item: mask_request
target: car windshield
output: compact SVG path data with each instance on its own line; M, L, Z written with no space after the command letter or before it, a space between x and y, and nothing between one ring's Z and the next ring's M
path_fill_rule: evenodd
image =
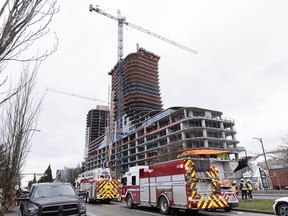
M33 198L48 197L65 196L71 196L76 195L74 190L73 189L71 185L66 185L62 184L64 185L46 185L38 186L35 190L34 195L33 193Z
M107 175L103 176L105 175L100 175L100 180L105 180L103 179L108 180L110 179L110 175Z

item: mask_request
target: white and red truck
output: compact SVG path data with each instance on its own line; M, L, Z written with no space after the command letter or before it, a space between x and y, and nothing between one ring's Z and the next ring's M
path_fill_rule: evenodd
M86 191L85 201L89 203L96 201L104 202L105 203L109 203L111 200L116 199L120 200L120 194L119 181L115 180L112 180L110 173L110 170L107 168L96 168L96 169L82 173L80 174L75 182L75 186L76 190L81 191Z
M175 160L156 164L149 166L139 166L131 167L121 179L121 197L123 202L126 202L128 207L132 208L139 205L158 207L162 214L169 214L171 210L175 210L184 209L188 212L196 212L200 210L218 209L227 207L227 203L220 193L220 187L219 174L216 168L210 165L209 159L199 159L183 158Z

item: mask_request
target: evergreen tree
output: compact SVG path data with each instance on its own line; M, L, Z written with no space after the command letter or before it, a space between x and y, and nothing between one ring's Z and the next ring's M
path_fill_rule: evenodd
M32 183L37 183L36 175L35 173L32 181Z
M38 182L51 182L53 181L52 174L51 166L49 165L44 174L39 180Z

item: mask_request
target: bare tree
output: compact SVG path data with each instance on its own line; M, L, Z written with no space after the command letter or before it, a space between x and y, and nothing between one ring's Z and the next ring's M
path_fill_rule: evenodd
M19 181L20 172L31 146L31 139L36 130L37 120L40 110L40 108L43 98L36 100L33 94L33 90L36 82L39 64L35 64L32 71L29 74L29 65L25 68L23 68L18 86L20 90L16 93L14 97L9 99L2 110L1 116L2 124L0 130L0 143L3 148L2 153L3 157L1 161L3 166L0 175L2 177L0 183L0 188L3 188L3 207L9 201L8 198L11 192L15 186Z
M56 7L56 0L4 0L0 13L1 28L0 37L0 60L1 66L10 60L21 61L26 61L43 60L50 54L55 51L56 47L49 51L47 50L43 53L36 56L31 56L27 58L19 58L20 54L28 49L34 42L48 33L49 31L48 25L50 24L54 15L58 10Z
M269 157L270 158L268 162L270 163L268 164L284 167L288 167L288 134L286 137L282 137L282 144L276 148L277 149L271 151L267 153L266 153Z
M58 40L55 33L55 43L50 50L46 49L36 55L32 52L27 52L34 43L50 32L49 25L51 22L54 15L58 12L59 8L56 7L57 0L1 0L0 3L0 73L3 77L3 71L9 61L18 61L22 62L33 61L43 61L50 55L57 50L58 44ZM10 98L15 95L21 88L16 88L4 100L0 101L0 106ZM0 78L0 88L6 81L8 76Z

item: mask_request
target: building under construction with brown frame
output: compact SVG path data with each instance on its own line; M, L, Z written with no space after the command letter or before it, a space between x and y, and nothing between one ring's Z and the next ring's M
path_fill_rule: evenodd
M122 116L134 125L136 125L152 113L156 113L163 110L163 107L161 99L159 81L158 64L160 57L151 52L147 51L143 48L139 48L136 53L129 54L124 60L122 66L122 70L119 70L119 66L118 64L113 68L109 74L112 76L112 106L111 108L113 121L118 121L118 112L122 110ZM119 98L121 99L119 103Z

